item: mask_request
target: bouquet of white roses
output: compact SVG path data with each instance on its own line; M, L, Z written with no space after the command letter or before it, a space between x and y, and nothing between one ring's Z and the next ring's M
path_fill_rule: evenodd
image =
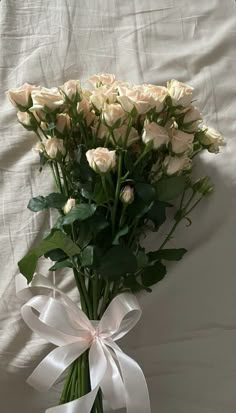
M18 109L17 118L25 129L35 132L39 140L35 148L40 158L40 170L49 166L55 180L56 191L46 196L38 195L29 200L28 208L35 212L54 207L58 212L57 220L38 245L27 253L19 263L20 271L31 285L52 289L54 297L36 296L21 313L30 327L58 346L51 357L33 373L32 384L39 388L49 388L64 369L68 370L59 406L48 410L52 412L103 412L103 395L110 407L119 408L126 406L128 412L150 412L148 398L141 372L135 362L124 355L114 341L124 335L136 321L128 316L130 307L133 313L138 312L138 305L132 294L144 290L150 292L153 285L162 280L167 271L166 262L180 260L186 252L185 248L173 249L165 247L181 220L189 219L189 215L198 203L214 189L208 177L192 178L192 171L196 155L205 150L216 154L223 143L223 137L213 129L203 125L201 115L197 107L193 106L192 87L174 80L167 82L167 87L148 84L136 85L117 80L111 74L99 74L88 79L93 88L82 88L78 80L69 80L62 87L49 89L27 84L7 92L11 102ZM60 291L46 283L37 274L34 278L37 262L41 255L53 261L49 271L56 271L67 267L73 271L80 298L81 311ZM156 251L146 251L142 244L142 235L150 231L157 232L166 219L166 209L172 209L173 223L172 228ZM36 317L35 310L41 315Z

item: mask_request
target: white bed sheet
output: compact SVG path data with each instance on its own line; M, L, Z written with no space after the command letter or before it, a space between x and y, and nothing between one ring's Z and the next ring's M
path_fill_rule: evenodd
M199 161L198 173L208 173L216 185L216 192L193 215L192 228L180 227L172 244L190 249L183 261L172 266L165 280L156 286L153 293L143 295L140 300L144 313L139 324L123 341L123 348L141 364L146 376L150 392L152 412L169 413L236 413L236 250L236 116L235 112L236 80L236 17L236 4L234 0L148 0L144 1L84 0L27 0L23 1L1 0L0 5L0 188L0 296L0 413L41 413L58 401L60 384L47 394L39 394L24 382L35 366L49 350L49 345L31 333L20 318L20 303L15 296L14 277L18 273L17 262L50 224L51 216L47 213L32 213L26 209L28 200L32 195L47 194L52 188L52 181L38 173L37 158L31 150L36 139L17 124L15 112L3 94L8 88L18 86L25 82L40 84L47 86L58 85L71 78L87 79L89 75L100 71L115 73L117 77L128 81L164 84L167 79L175 78L191 84L196 88L196 97L208 123L219 129L228 142L221 155L206 155ZM58 285L76 299L76 291L73 287L73 280L68 276L64 282L58 275Z

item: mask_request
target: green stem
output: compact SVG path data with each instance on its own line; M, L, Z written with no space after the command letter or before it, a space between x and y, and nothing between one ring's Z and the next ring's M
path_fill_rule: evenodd
M63 195L63 192L64 194L61 182L60 174L59 169L57 162L54 162L55 172L57 179L60 191Z
M116 214L119 198L121 185L122 164L123 160L123 152L121 152L119 156L118 163L117 182L116 187L114 204L113 208L112 219L112 230L113 236L115 232Z
M109 199L109 195L107 189L106 183L106 179L104 175L104 174L99 175L101 176L102 184L103 188L107 201L108 206L111 214L112 216L112 209L111 204Z
M66 174L64 168L64 166L63 165L59 165L61 166L61 170L63 178L64 186L65 194L68 198L69 196L69 191L67 179Z
M31 111L27 110L27 113L32 117L33 117L38 127L43 134L46 139L48 139L48 137L44 130L42 128L40 124L37 119ZM41 136L40 139L42 142Z
M175 224L173 226L163 242L159 248L159 250L163 249L163 248L169 240L177 227L180 222L183 218L178 219L180 220L176 220Z
M101 318L108 304L108 300L110 293L110 281L107 281L106 284L104 293L103 298L102 305L100 311L99 318Z
M96 273L92 282L92 293L93 311L93 319L96 320L97 320L98 316L97 314L98 310L98 304L99 300L98 293L98 277Z
M53 165L50 161L49 164L51 168L55 183L58 191L60 191L60 186L56 175L54 170Z
M198 204L202 200L204 196L201 196L192 206L185 214L186 217Z
M59 404L64 404L67 400L67 394L69 389L69 385L70 383L73 371L73 364L71 364L71 366L69 368L64 384L62 393L60 399Z

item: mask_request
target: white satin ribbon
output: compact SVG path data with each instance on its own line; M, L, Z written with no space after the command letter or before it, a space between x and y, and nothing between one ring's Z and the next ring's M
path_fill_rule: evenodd
M48 391L67 367L89 348L89 364L91 387L91 391L83 397L67 403L47 409L45 413L89 413L92 407L98 391L101 387L104 398L112 409L126 408L127 413L151 413L148 391L146 381L142 371L138 364L121 350L115 342L129 332L141 317L141 310L135 296L129 293L123 293L115 297L109 305L100 321L90 321L86 315L60 290L56 288L47 278L36 273L29 287L23 275L19 274L16 278L16 285L17 295L27 301L21 308L21 313L25 322L32 330L57 347L46 356L36 368L28 379L27 382L39 391Z

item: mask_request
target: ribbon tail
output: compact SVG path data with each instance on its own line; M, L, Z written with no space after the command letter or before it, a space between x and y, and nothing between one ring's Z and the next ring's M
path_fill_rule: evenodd
M82 342L75 342L64 346L58 347L48 354L41 362L27 379L27 383L39 391L48 391L53 385L63 372L63 371L67 369L71 363L79 357L89 347L88 343Z
M108 344L115 353L120 367L125 389L126 405L127 409L127 413L151 413L150 401L149 396L146 380L144 375L139 365L131 358L124 353L115 343Z

